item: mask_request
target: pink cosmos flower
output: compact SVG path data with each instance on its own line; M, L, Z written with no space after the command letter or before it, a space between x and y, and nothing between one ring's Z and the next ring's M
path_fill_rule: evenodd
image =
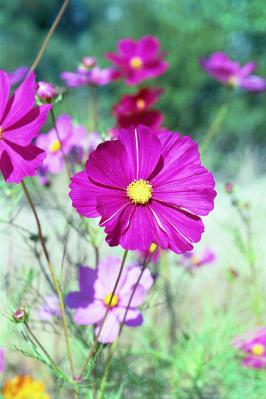
M238 349L245 353L246 355L242 362L243 366L257 369L262 368L266 368L266 327L263 327L255 331L247 333L245 335L234 340L233 345Z
M189 252L186 253L182 255L181 263L186 269L191 270L201 268L201 267L212 263L216 260L216 256L214 252L210 249L206 249L200 254L195 251Z
M49 321L53 320L54 317L59 318L60 318L61 312L60 314L59 300L57 296L55 295L49 295L44 298L44 302L40 305L37 312L39 320L44 321Z
M117 46L118 52L116 53L107 53L106 58L120 68L126 79L126 84L131 85L136 85L147 79L155 78L163 74L167 69L169 65L165 60L164 62L165 53L160 51L160 43L158 39L152 36L144 36L138 41L128 38L119 41Z
M1 94L0 101L0 169L6 181L12 183L18 183L26 177L35 175L37 167L41 165L46 155L44 151L30 143L37 135L44 124L51 106L45 105L34 107L35 103L35 77L34 72L30 74L15 91L13 95L9 98L10 88L10 79L6 71L0 70L0 90Z
M60 75L61 79L65 81L66 86L73 88L90 85L97 86L103 86L108 84L120 77L120 73L112 68L100 68L96 66L91 69L88 69L83 66L77 68L76 72L62 72Z
M201 164L197 144L188 136L183 137L176 133L161 129L156 136L150 128L141 125L135 128L121 129L119 139L100 144L90 155L86 165L86 170L75 175L72 179L70 195L73 205L81 215L91 218L101 217L100 226L104 227L107 235L106 240L110 246L115 246L120 244L123 248L133 250L147 250L153 242L163 249L169 248L177 253L182 253L193 249L192 243L199 241L204 230L204 226L199 215L206 215L213 209L215 196L213 176Z
M86 325L96 324L96 328L95 333L97 334L109 304L109 311L100 336L100 342L105 343L111 343L117 338L119 331L120 325L123 321L124 317L132 292L140 274L141 268L135 264L128 267L123 270L121 278L115 293L110 304L111 298L115 283L118 276L121 264L121 258L109 257L100 263L97 270L84 266L79 267L79 291L70 293L66 296L65 301L68 307L75 309L74 316L74 320L77 324ZM148 291L154 282L148 269L146 269L135 291L125 322L126 326L133 327L141 325L143 321L142 314L137 308L143 304Z
M46 102L51 102L58 94L57 90L55 86L48 82L43 81L39 81L37 84L36 90L36 94L39 99Z
M208 74L217 80L225 84L242 88L243 90L258 92L266 90L266 81L264 78L251 74L256 68L256 63L252 62L248 63L241 67L239 63L231 60L225 53L221 52L215 52L208 58L202 58L200 61L202 68L207 71Z
M64 169L64 159L61 147L61 143L62 145L64 153L71 162L80 163L82 159L84 150L85 138L88 133L84 127L80 125L74 125L71 116L66 114L63 114L56 118L56 124L60 139L59 142L55 128L51 129L48 133L39 135L35 143L47 152L47 156L43 164L42 171L43 173L43 167L47 173L56 174L61 173Z
M0 347L0 373L3 373L5 368L5 358L4 349Z
M13 71L8 73L8 74L10 81L10 85L14 85L20 82L25 78L27 73L28 73L29 69L27 66L23 66L19 67Z
M113 113L116 118L117 122L117 126L120 128L127 128L133 125L136 126L140 124L151 127L155 129L160 127L163 120L163 116L160 111L149 108L155 104L158 100L164 89L154 88L144 88L139 90L137 94L131 95L127 95L123 96L118 104L114 106Z

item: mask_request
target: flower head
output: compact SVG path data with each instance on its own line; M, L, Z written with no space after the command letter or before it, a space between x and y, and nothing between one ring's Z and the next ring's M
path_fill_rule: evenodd
M90 69L89 69L83 65L78 67L75 72L62 72L60 75L61 79L65 82L66 86L73 88L84 86L103 86L108 84L120 77L120 73L113 68L100 68L96 66Z
M221 52L215 52L208 58L204 58L199 61L203 69L206 70L208 74L217 80L225 84L236 87L239 87L245 90L250 91L258 92L266 90L266 79L260 77L252 74L252 73L256 68L256 64L253 62L248 63L241 67L239 63L231 60L225 53Z
M43 383L37 380L35 380L30 376L17 376L12 379L5 382L3 388L3 393L4 399L50 399L50 396L45 392L45 388Z
M107 235L106 240L110 246L121 245L124 249L139 250L147 250L153 242L162 249L168 248L177 253L182 253L193 249L192 243L200 240L204 227L200 215L207 215L213 208L213 203L215 195L213 176L201 165L197 145L189 136L183 137L178 133L173 133L162 129L156 136L150 128L141 125L136 128L122 129L118 139L100 144L90 155L86 165L86 170L75 175L72 179L70 195L73 205L79 213L86 217L101 217L100 226L104 227Z
M130 38L120 40L117 47L118 53L107 53L106 58L119 67L126 79L126 83L129 85L136 85L147 79L155 78L163 74L168 69L168 63L164 59L165 53L160 52L160 43L158 39L152 36L143 36L140 40L136 41Z
M127 128L133 125L136 126L140 124L151 127L155 129L160 127L162 123L163 119L161 112L157 110L151 109L151 106L155 104L158 100L163 91L162 89L154 88L143 88L133 95L127 95L123 96L118 104L114 106L113 111L117 121L117 128Z
M85 128L80 125L74 125L70 115L63 114L56 118L56 125L59 135L59 139L55 128L51 129L48 133L39 135L36 141L37 145L46 151L47 155L42 167L41 174L44 167L47 173L48 172L52 174L57 174L62 172L64 168L64 160L63 151L70 161L71 160L77 163L81 162L83 156L85 144L85 140L87 133Z
M242 363L245 367L249 367L257 369L260 368L266 368L266 327L263 327L255 331L246 333L245 335L234 340L233 345L238 349L245 353L246 355Z
M53 320L53 317L59 318L61 313L60 314L59 300L57 296L55 295L50 295L45 297L44 302L39 306L38 311L38 316L39 320L45 321L49 321Z
M25 77L29 70L30 69L26 66L21 66L19 67L13 71L8 73L8 74L10 81L10 85L14 85L22 81Z
M42 101L46 102L50 102L55 98L58 96L58 92L55 86L48 82L43 81L39 81L37 84L36 93L37 97Z
M12 183L18 183L26 177L36 175L36 167L40 166L46 155L44 151L30 143L37 135L44 124L51 106L49 105L43 105L38 107L34 107L35 101L35 76L32 72L15 91L13 95L9 98L10 88L10 79L7 72L0 70L0 89L1 93L0 104L0 169L6 181Z
M182 255L181 264L183 266L188 270L192 270L200 268L203 266L213 263L216 259L216 255L215 254L212 250L208 249L207 249L200 254L195 251L189 252L186 253Z
M120 258L109 257L100 263L97 270L84 266L80 266L79 271L79 291L70 293L66 296L65 301L68 307L75 309L74 320L77 324L85 325L96 324L96 335L107 310L109 308L108 315L100 336L100 342L105 343L113 342L118 336L120 325L123 321L125 314L132 292L140 274L141 269L138 265L134 264L124 269L116 290L114 295L112 296L113 289L120 270L121 260ZM141 312L137 308L144 303L147 292L153 284L153 280L151 276L150 272L147 268L143 274L139 284L136 289L125 320L125 325L134 327L142 324L143 320Z

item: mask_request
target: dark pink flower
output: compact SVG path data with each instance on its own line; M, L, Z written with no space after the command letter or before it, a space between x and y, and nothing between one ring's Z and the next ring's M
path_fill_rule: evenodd
M28 73L29 69L27 66L23 66L19 67L13 71L8 73L8 74L10 81L10 85L14 85L20 82L25 78L27 73Z
M163 116L160 111L149 108L155 104L158 100L164 89L154 88L144 88L139 90L137 94L131 95L126 95L121 98L119 103L113 107L113 112L117 121L117 127L122 128L127 128L133 125L136 126L140 124L156 129L160 127L163 120Z
M216 260L216 256L214 252L210 249L206 249L201 253L195 252L197 251L188 252L182 255L181 261L181 265L187 269L190 270L201 268L203 266L208 265L212 263Z
M15 91L13 95L9 98L10 88L10 79L8 75L5 71L0 71L0 89L1 93L0 104L0 170L7 182L18 183L26 177L35 175L37 167L41 165L46 155L44 151L30 143L37 135L44 124L51 106L49 105L43 105L35 108L35 76L32 72Z
M109 311L100 336L100 342L105 343L111 343L117 338L120 326L124 318L127 306L129 302L132 292L142 269L138 265L133 264L123 270L122 274L115 293L110 304L110 302L115 283L118 276L121 263L121 258L109 257L100 263L97 270L84 266L80 266L79 271L79 291L70 293L66 296L65 301L68 307L75 309L74 320L77 324L86 325L96 324L96 334L97 334L107 309L109 306ZM141 325L143 321L142 314L138 309L143 303L147 294L153 283L153 279L148 269L146 269L143 274L139 284L136 289L125 320L125 326L134 327Z
M55 86L48 82L43 81L39 81L37 84L36 90L36 94L39 99L45 102L51 102L54 98L58 96L58 92Z
M244 336L236 338L233 343L234 347L240 350L246 354L246 356L243 360L243 365L247 367L256 368L254 369L261 368L266 368L266 327L263 327L258 330L246 333Z
M86 170L75 175L72 179L70 196L74 206L80 214L86 217L101 217L100 226L104 227L107 235L106 241L112 246L121 245L124 249L139 250L147 250L153 242L163 249L169 248L177 253L182 253L193 249L192 243L199 241L204 230L204 226L199 215L205 216L213 209L215 196L213 176L201 164L197 144L188 136L183 137L176 133L161 129L157 137L150 128L141 125L134 129L121 129L119 139L101 144L90 155L86 165Z
M253 62L248 63L241 67L239 63L231 60L225 53L221 52L215 52L208 58L204 58L199 61L204 70L206 70L208 74L217 80L225 84L238 87L248 91L253 91L258 92L266 90L266 81L264 78L251 74L256 68L256 64Z
M119 41L117 46L118 52L116 53L107 53L106 58L120 68L126 79L125 82L129 85L136 85L147 79L155 78L163 74L167 69L169 65L164 59L166 53L160 52L160 43L158 39L152 36L144 36L138 41L128 38Z
M92 69L88 69L82 66L78 68L75 72L62 72L60 75L61 79L65 81L66 86L73 88L90 85L95 86L103 86L108 84L120 77L120 73L116 70L112 68L105 68L93 67Z

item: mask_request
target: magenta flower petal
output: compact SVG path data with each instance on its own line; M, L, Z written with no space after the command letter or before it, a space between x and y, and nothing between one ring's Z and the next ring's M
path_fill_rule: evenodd
M108 313L106 320L103 327L99 338L99 342L106 343L111 343L115 341L118 336L120 325L120 324L114 312L113 313L112 311ZM95 334L97 335L99 331L100 327L100 325L98 325L95 330Z
M84 291L80 291L82 292L73 292L68 294L65 298L65 302L68 307L73 309L80 308L86 308L92 301L93 296L88 293Z
M151 36L145 36L140 39L138 49L139 55L141 55L144 59L151 60L152 60L157 57L157 56L159 52L160 44L159 40L155 37Z
M6 181L13 183L18 183L26 177L35 175L37 167L41 165L46 155L44 151L32 145L30 145L23 147L11 142L5 142L4 147L5 149L0 157L0 168ZM0 148L0 155L1 153L1 146Z
M237 73L238 78L242 78L246 77L252 73L256 68L256 63L254 62L249 62L239 69Z
M144 126L139 126L138 129L130 128L131 132L129 135L127 130L122 129L119 135L119 138L125 149L127 153L127 157L128 161L131 166L130 176L131 180L137 179L148 179L154 169L160 158L161 146L160 140L154 135L150 134L150 129Z
M102 320L105 314L106 309L104 305L101 301L97 300L94 301L94 302L83 308L81 307L76 310L74 315L74 319L75 323L82 325L88 325L97 323Z
M35 75L32 71L26 78L15 91L14 93L7 103L8 113L4 119L1 126L5 129L9 128L21 119L32 109L35 104Z
M130 56L131 56L132 53L136 51L136 47L137 47L136 43L133 39L129 38L127 38L120 40L118 43L118 47L119 51L125 55Z
M124 148L119 141L109 141L101 144L97 147L97 151L93 151L90 155L88 160L86 164L86 170L90 179L97 184L108 187L113 187L117 189L121 189L127 186L129 183L128 177L125 175L124 170L130 166L129 160L127 159L127 155Z
M95 269L92 269L86 266L79 266L79 284L80 290L85 292L88 294L90 291L92 295L93 293L93 291L89 288L93 286L97 278L97 273Z
M38 107L34 108L26 114L23 118L18 121L13 125L6 129L5 134L5 138L8 140L16 143L23 146L29 145L34 138L35 138L46 121L49 112L51 108L51 105L43 105Z
M266 90L266 79L263 78L255 75L251 75L240 79L239 84L240 87L248 91L255 92L262 92Z
M10 91L10 81L8 75L5 71L1 70L0 71L0 90L1 94L0 99L0 123L2 123L3 115L7 104Z

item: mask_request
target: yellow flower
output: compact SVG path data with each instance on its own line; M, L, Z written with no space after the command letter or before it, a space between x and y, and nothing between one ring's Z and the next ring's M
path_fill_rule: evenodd
M51 399L50 396L45 393L45 388L42 382L35 380L30 376L17 376L12 379L5 382L3 389L3 395L4 399Z

